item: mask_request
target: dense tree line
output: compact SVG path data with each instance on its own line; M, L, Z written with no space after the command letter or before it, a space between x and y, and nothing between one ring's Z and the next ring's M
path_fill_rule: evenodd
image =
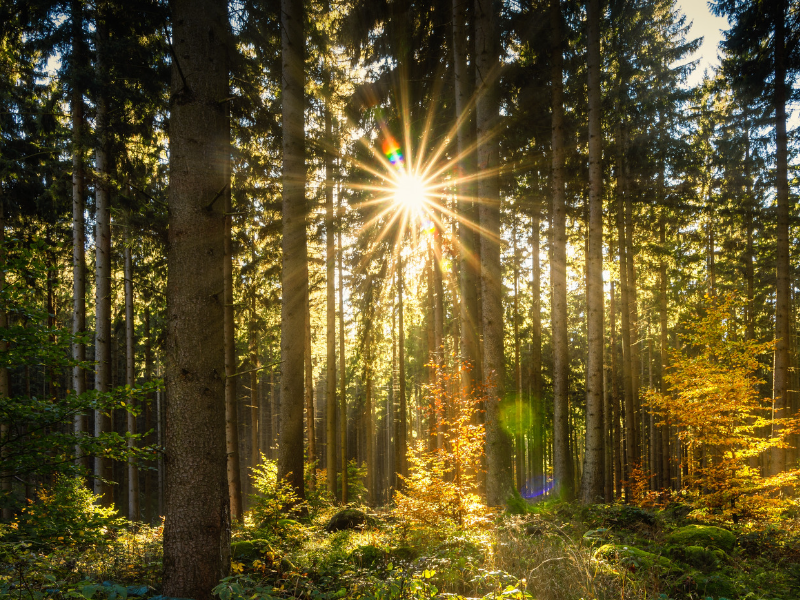
M681 488L716 458L690 444L686 429L647 399L653 391L669 396L670 358L691 338L686 319L733 293L730 335L775 345L760 365L761 395L775 399L761 438L777 438L798 407L796 206L796 133L786 125L800 63L797 2L717 1L713 10L729 19L719 68L694 89L686 83L699 42L673 0L547 0L540 2L236 0L13 2L0 7L0 199L4 290L28 289L24 311L17 292L1 293L0 330L35 333L55 350L44 356L15 352L24 339L6 335L0 347L0 397L8 407L87 400L45 428L65 434L62 463L90 475L96 492L135 521L165 518L165 595L204 598L226 568L231 518L239 521L249 505L249 469L269 458L301 497L322 487L338 500L386 504L409 475L407 452L420 443L429 450L448 443L432 396L444 372L459 372L461 394L480 390L486 439L484 467L478 475L488 505L501 505L517 493L529 499L553 495L592 503ZM18 440L36 438L35 413L0 412L4 519L56 473L11 467ZM749 460L765 476L791 472L798 458L794 435ZM105 452L93 440L116 438L119 451Z

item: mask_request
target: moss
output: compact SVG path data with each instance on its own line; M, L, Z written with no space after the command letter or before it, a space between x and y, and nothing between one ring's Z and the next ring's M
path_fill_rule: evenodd
M350 556L351 560L358 566L368 568L372 567L386 558L386 552L382 549L373 545L366 545L354 549Z
M642 550L632 546L613 544L605 544L598 549L593 556L597 559L612 560L618 559L625 565L636 570L649 570L654 567L669 570L673 567L672 563L668 558Z
M389 550L389 555L392 559L400 561L407 561L409 562L415 560L419 556L419 552L415 549L409 546L401 546Z
M727 530L715 526L697 525L689 525L672 532L667 538L667 542L672 545L685 547L690 546L699 546L705 548L715 548L720 549L728 553L732 551L736 543L736 538L734 534Z
M251 559L257 557L258 551L253 541L239 541L231 543L231 559Z

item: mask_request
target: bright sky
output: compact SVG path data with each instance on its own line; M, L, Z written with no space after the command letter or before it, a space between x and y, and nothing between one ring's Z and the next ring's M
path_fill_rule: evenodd
M718 55L718 47L723 38L721 30L728 30L727 18L714 16L705 0L678 0L678 5L681 10L693 24L689 34L689 39L703 37L703 43L696 54L692 58L700 61L696 69L689 77L687 82L689 86L695 86L701 82L705 71L713 68L719 65Z

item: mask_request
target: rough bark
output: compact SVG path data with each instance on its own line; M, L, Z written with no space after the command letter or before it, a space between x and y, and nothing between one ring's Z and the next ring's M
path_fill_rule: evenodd
M541 397L542 385L542 329L540 300L541 288L540 244L540 218L537 211L532 220L531 248L532 260L532 276L531 285L532 289L531 330L531 370L530 377L533 424L532 438L531 442L532 450L531 455L533 484L535 493L542 493L545 488L543 461L544 430L543 425L543 405Z
M108 101L105 95L108 81L107 62L107 48L108 30L102 5L98 5L98 16L96 24L96 44L97 48L96 75L101 88L97 100L95 122L97 141L95 152L96 181L95 185L96 219L95 241L96 253L96 292L95 305L96 309L95 338L95 390L101 393L109 393L111 386L111 278L110 174L108 151ZM110 483L112 479L112 464L110 459L102 456L94 456L94 492L102 497L102 504L108 505L112 504L112 491ZM94 416L94 433L96 437L111 430L110 414L97 410Z
M278 477L290 482L300 498L305 498L304 479L303 424L304 390L304 341L297 333L304 330L307 306L307 266L304 119L304 10L302 0L281 0L283 168L282 178L283 198L281 341L281 426L278 454Z
M600 71L601 67L600 46L600 24L602 17L599 0L589 0L587 15L588 45L587 62L588 71L589 191L588 249L586 260L587 297L587 342L588 348L586 390L586 424L584 464L580 497L584 504L602 502L604 491L603 378L603 352L604 312L602 270L603 196L602 183L602 149Z
M402 257L398 254L397 260L398 294L398 342L399 416L397 422L396 444L397 468L398 474L404 477L408 477L407 450L408 433L407 428L408 423L405 372L405 343L404 320L404 306L403 295L404 279ZM400 482L397 487L403 487Z
M86 242L85 221L83 136L85 128L82 77L82 72L85 67L82 2L78 0L71 0L72 33L72 76L71 87L72 153L73 162L72 185L73 215L73 310L72 333L74 337L72 345L72 357L75 362L72 374L72 388L76 396L86 392L86 373L80 364L86 361L86 347L76 338L86 333L86 277L85 248ZM77 436L85 435L88 430L88 415L79 413L74 419L74 431ZM88 456L83 456L80 450L76 448L76 459L88 472L90 460Z
M513 342L514 354L514 378L516 421L514 435L515 457L515 481L517 490L523 493L525 485L525 452L524 445L522 383L521 355L521 346L519 328L519 282L520 260L517 241L517 229L516 216L512 216L512 236L513 286L514 290L513 309L513 330L514 338Z
M130 224L127 224L125 231L124 266L124 284L126 327L126 385L131 389L135 384L135 355L133 279L133 271L130 229ZM132 459L128 461L128 520L135 521L140 520L139 491L139 475L137 465ZM136 417L131 409L135 408L131 397L131 404L126 413L127 432L131 435L136 435ZM129 450L133 450L135 446L133 438L128 438L127 443Z
M618 353L616 322L616 302L615 283L612 279L610 285L609 318L610 322L611 364L612 423L611 429L613 450L614 488L615 497L620 498L622 491L623 469L622 469L624 453L622 449L622 439L620 427L621 409L620 407Z
M774 101L776 137L776 196L777 216L776 239L776 284L775 339L773 382L773 419L789 417L790 353L791 320L790 316L791 292L790 284L791 272L789 257L790 250L789 224L788 150L786 124L786 100L787 94L786 75L785 20L785 0L778 0L774 5L774 52L775 70ZM768 475L776 475L786 468L786 448L773 447L771 454ZM772 436L780 435L780 427L774 423Z
M462 370L462 387L468 394L475 384L478 366L478 313L477 290L480 273L480 267L475 248L477 217L474 199L474 183L464 178L475 172L474 142L475 138L474 120L471 115L472 101L474 90L474 69L467 65L468 45L468 25L465 0L452 0L453 20L453 53L455 84L455 102L457 119L458 171L457 187L458 201L459 276L461 301L460 308L461 360L470 366Z
M225 377L224 386L225 408L225 429L227 460L226 464L227 480L231 517L241 523L243 516L243 500L240 463L239 424L236 369L237 365L235 339L235 323L233 299L233 285L232 210L231 193L227 188L224 192L224 229L223 286L224 312L223 319ZM228 178L225 183L230 184L230 164L227 164Z
M552 225L551 240L552 248L551 271L551 310L553 361L553 390L554 400L553 447L554 495L567 500L572 499L574 492L569 443L569 399L568 378L569 368L567 324L566 271L566 212L565 189L565 141L563 97L563 73L562 20L560 0L551 0L550 10L552 87L551 93L552 115Z
M325 199L326 219L325 223L326 239L326 378L326 454L327 488L332 495L336 494L337 455L336 450L336 319L335 292L335 239L333 205L333 177L332 130L330 100L326 98L325 115L325 138L330 147L326 147L324 156L325 176Z
M173 38L177 60L173 63L171 93L168 276L167 290L168 320L166 351L166 463L163 594L170 597L212 600L211 590L229 568L230 530L229 498L226 483L225 394L225 355L223 346L225 202L224 197L229 186L230 130L228 107L228 66L229 40L227 4L220 0L174 0L173 6Z
M486 498L489 506L498 506L505 502L513 490L511 462L511 440L500 421L500 403L504 395L504 366L502 291L500 256L500 228L499 147L495 129L498 123L499 111L497 86L499 63L498 27L494 4L491 0L475 0L475 58L477 90L476 130L477 148L477 171L483 174L478 185L478 196L480 200L481 246L481 278L483 345L483 369L486 398L485 410Z
M253 468L259 464L260 457L259 434L262 423L259 418L260 401L258 379L260 368L258 345L258 335L256 329L257 322L256 303L256 295L254 289L251 299L248 340L250 359L250 422L251 426L250 433L250 467Z
M307 459L309 464L312 465L309 486L313 491L315 485L315 476L316 466L314 466L317 458L315 417L313 387L313 370L311 350L310 299L307 291L305 306L304 349L304 392L305 402L307 449ZM308 273L306 268L306 281L308 281Z
M347 470L347 392L345 350L344 305L344 293L342 237L342 198L340 193L339 198L339 225L337 239L338 273L339 287L339 383L340 394L339 423L340 433L339 437L340 441L339 453L341 478L341 498L342 504L347 504L348 475Z

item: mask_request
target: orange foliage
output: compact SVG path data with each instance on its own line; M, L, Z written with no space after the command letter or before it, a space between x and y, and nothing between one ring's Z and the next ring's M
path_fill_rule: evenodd
M435 370L435 383L428 387L426 397L431 400L432 412L443 441L442 447L429 451L421 441L408 451L409 475L403 479L403 491L395 491L395 514L408 523L430 526L441 526L443 518L460 527L472 528L488 524L491 513L478 493L477 475L481 468L481 459L483 455L485 430L476 417L483 398L478 391L463 392L460 383L462 370L469 367L460 366L451 372L437 365L431 365Z
M758 470L749 466L750 460L775 447L786 447L788 435L798 432L800 421L797 417L772 418L772 398L759 398L758 387L764 382L758 378L759 356L772 352L773 342L747 341L734 317L737 304L732 297L713 299L707 296L706 312L688 325L683 348L670 352L670 366L664 376L669 389L667 395L650 390L645 395L645 402L669 424L678 427L678 435L688 448L690 460L689 476L684 483L699 494L711 510L748 516L764 516L780 505L776 497L779 490L796 483L799 471L789 471L775 477L763 477Z

